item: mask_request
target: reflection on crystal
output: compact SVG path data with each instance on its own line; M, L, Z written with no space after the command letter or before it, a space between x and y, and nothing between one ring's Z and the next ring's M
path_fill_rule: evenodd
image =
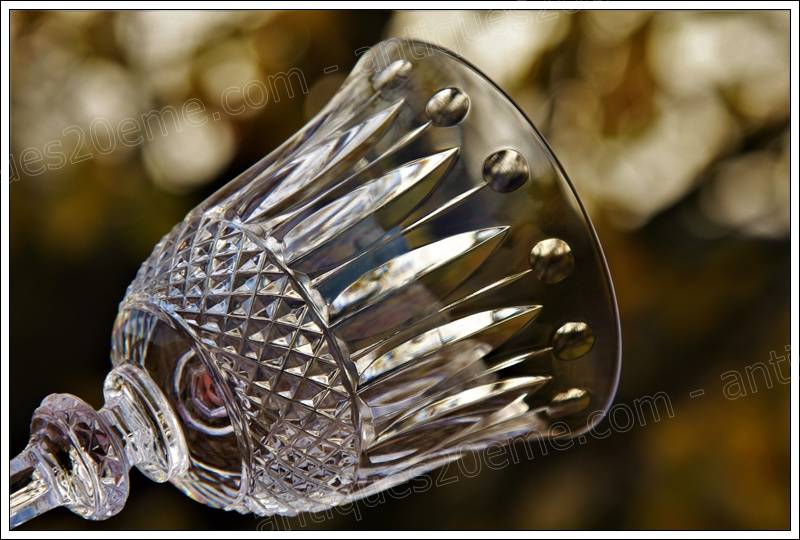
M377 73L372 79L375 90L393 89L403 84L408 77L412 69L412 64L408 60L402 59L398 59Z
M538 242L531 251L530 260L531 267L539 279L544 282L550 284L557 283L567 278L574 268L574 258L571 252L569 245L561 239L550 238Z
M397 257L363 275L341 293L331 304L331 316L340 319L376 303L382 298L418 280L427 274L473 252L477 255L476 265L490 254L491 250L485 247L494 248L506 231L505 226L464 233L446 238Z
M573 388L562 392L554 396L547 409L548 416L552 418L560 418L577 413L585 409L589 405L590 399L589 393L582 389L577 388Z
M528 362L543 357L548 352L547 349L535 349L521 354L517 354L511 357L501 361L487 369L485 374L495 374L514 367L524 362Z
M357 364L361 382L366 383L409 362L441 350L463 339L474 338L473 342L484 343L492 349L504 341L535 316L539 308L535 306L521 306L523 307L506 308L479 313L452 322L424 333L410 341L403 344L375 359L369 356L361 359Z
M371 251L387 243L394 241L399 237L422 227L433 220L441 216L446 215L447 212L464 203L472 196L479 192L485 185L480 185L474 187L460 195L456 196L437 208L432 210L401 230L395 228L387 232L382 240L373 244L368 248L360 252L354 259L366 257L371 255ZM347 264L343 264L319 276L313 282L322 287L326 282L336 277L347 270Z
M458 413L467 418L473 413L484 414L486 410L501 410L506 406L519 398L520 391L528 392L534 392L542 387L549 381L549 377L518 377L465 390L457 394L444 398L406 416L399 419L391 429L381 435L385 438L392 437L415 428L431 424L435 420Z
M277 184L265 197L262 191L264 186L257 185L253 210L245 210L244 219L248 221L266 218L283 208L288 198L297 198L298 194L302 195L307 187L318 193L327 183L324 177L330 177L338 171L337 167L355 160L368 149L368 145L388 127L403 105L404 101L400 100L361 123L342 133L336 133L317 146L309 149L296 159L288 163L279 171L272 173L265 183L267 187Z
M587 354L592 348L595 339L591 329L585 322L571 322L565 324L558 329L553 339L553 347L556 354L560 359L573 360L579 358Z
M368 247L415 208L419 201L432 191L452 164L457 154L457 149L450 149L432 156L413 161L397 168L336 200L305 219L288 233L284 240L284 257L291 263L324 246L327 253L303 265L322 269L333 262L352 255ZM325 246L334 239L338 240L330 246Z
M487 157L484 163L483 170L483 178L493 190L504 193L516 190L524 184L528 179L530 174L528 165L524 157L518 152L512 149L505 149L494 153Z
M425 112L429 119L437 126L445 127L455 125L464 119L469 111L470 103L469 97L458 88L446 88L434 94L426 104Z

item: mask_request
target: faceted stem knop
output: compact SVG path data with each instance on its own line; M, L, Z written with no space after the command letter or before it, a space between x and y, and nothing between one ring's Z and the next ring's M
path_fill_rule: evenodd
M128 364L113 369L107 376L104 387L105 405L98 412L74 395L54 394L46 397L34 413L31 425L31 435L28 445L10 464L11 496L11 527L15 527L54 507L64 506L85 518L98 520L107 518L119 512L123 507L129 492L128 470L134 465L154 481L163 482L185 471L189 464L188 452L177 418L161 391L143 370Z

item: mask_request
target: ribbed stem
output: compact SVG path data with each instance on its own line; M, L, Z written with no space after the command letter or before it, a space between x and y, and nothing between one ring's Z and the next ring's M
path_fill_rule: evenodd
M54 394L47 397L33 415L29 444L11 463L11 528L15 527L57 506L64 506L88 519L105 519L119 512L127 499L129 488L128 470L135 465L153 480L163 482L185 471L188 466L188 454L182 432L174 413L160 390L144 371L131 365L116 367L107 377L104 390L106 403L103 409L96 411L77 397L65 394Z
M43 467L36 447L29 446L10 462L10 483L11 487L10 520L10 526L13 528L45 512L62 504L57 492L50 487L54 484L48 475L47 467Z

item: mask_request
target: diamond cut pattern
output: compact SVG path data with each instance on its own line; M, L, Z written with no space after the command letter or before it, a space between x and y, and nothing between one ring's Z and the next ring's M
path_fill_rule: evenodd
M301 511L320 510L343 501L343 487L352 483L357 459L351 402L340 368L331 352L332 344L292 281L246 233L236 226L205 217L190 220L163 239L143 266L129 291L155 291L157 299L191 327L236 395L252 447L248 508L257 513L294 514Z
M65 502L61 503L80 515L90 519L105 519L119 512L125 504L129 490L128 462L125 457L122 443L115 432L103 421L101 414L76 397L66 394L52 394L46 398L34 414L32 425L33 437L51 440L46 452L61 456L64 462L49 464L50 474L57 477L58 489Z

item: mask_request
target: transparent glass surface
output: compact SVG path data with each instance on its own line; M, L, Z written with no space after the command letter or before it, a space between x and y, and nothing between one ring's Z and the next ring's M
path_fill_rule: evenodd
M189 495L212 506L260 514L317 511L380 491L490 444L534 437L575 436L599 421L615 393L620 361L618 316L611 282L597 238L574 190L541 136L505 94L465 61L435 46L392 39L368 50L334 98L301 131L196 208L157 245L128 290L115 325L112 356L115 366L133 365L148 374L168 404L161 409L179 424L188 465L169 479Z

